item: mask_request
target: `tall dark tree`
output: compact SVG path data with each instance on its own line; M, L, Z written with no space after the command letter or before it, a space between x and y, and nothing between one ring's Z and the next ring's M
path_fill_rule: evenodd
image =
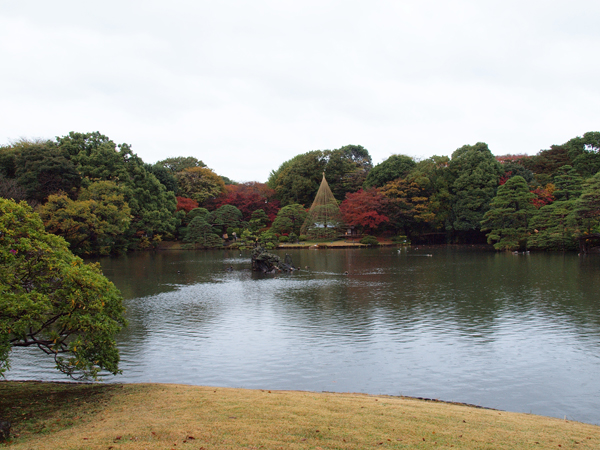
M15 174L19 185L25 189L28 199L43 202L50 194L64 192L72 198L76 197L77 193L82 181L81 177L73 163L69 160L67 155L51 142L31 142L21 141L17 147L18 151L15 158L16 168Z
M6 146L0 146L0 176L10 179L14 179L16 176L16 158L18 153L18 149L13 145Z
M582 187L582 194L577 200L576 205L575 216L580 224L581 234L591 234L600 233L600 171L584 183Z
M268 182L269 187L275 190L276 194L282 205L297 204L301 204L308 207L312 202L318 190L326 164L326 160L322 151L317 150L298 155L285 162L275 171L271 172Z
M308 214L306 209L301 204L292 204L284 207L279 211L275 220L272 225L271 229L273 232L282 234L289 233L293 233L300 236L300 230L306 219Z
M184 241L196 245L200 245L201 247L210 248L220 247L222 244L222 240L218 235L216 230L206 221L204 217L197 216L192 219L187 228Z
M335 150L317 150L298 155L282 164L279 168L271 173L268 182L269 187L276 191L276 195L282 205L301 204L307 207L311 205L319 188L324 172L331 190L338 201L343 200L347 192L354 192L361 187L371 167L371 159L367 150L360 146L351 145Z
M504 182L508 179L517 175L523 177L530 184L534 179L534 173L530 170L526 168L518 162L512 161L506 161L508 162L501 163L504 174L502 178ZM500 184L503 184L502 179Z
M516 250L526 245L528 233L528 224L535 211L532 201L535 195L530 192L528 185L524 178L520 176L511 177L504 185L499 187L496 195L491 202L490 208L485 214L482 221L482 230L489 230L487 237L488 243L494 243L494 247L498 250Z
M325 172L331 190L337 200L343 200L348 192L355 192L361 188L372 168L372 160L367 150L363 147L359 145L348 145L335 150L329 154Z
M160 165L156 164L153 165L149 164L144 164L144 168L150 173L151 173L158 179L160 183L164 185L167 191L172 191L170 192L176 193L178 189L178 185L175 177L171 171L164 167Z
M549 150L542 150L535 155L522 157L517 162L524 167L534 173L536 181L541 185L545 185L552 181L553 177L559 168L565 165L572 165L572 161L565 146L553 145Z
M600 132L586 132L583 136L574 138L570 140L563 145L572 161L572 165L584 178L588 178L600 171Z
M544 250L554 250L563 251L576 249L576 242L575 238L576 230L576 222L573 215L575 208L576 200L560 200L541 207L534 215L529 223L530 235L527 241L528 248Z
M238 208L232 205L224 205L216 210L211 212L208 219L209 222L214 228L222 233L226 233L228 228L236 228L239 226L242 219L242 213Z
M158 234L169 235L175 232L178 220L175 214L177 202L174 193L167 190L153 174L147 171L142 160L137 155L133 153L129 145L124 143L117 145L107 137L98 132L86 133L79 133L71 132L69 135L57 138L59 149L69 155L71 160L84 178L82 185L88 185L94 181L106 180L113 181L122 186L126 201L131 209L132 219L128 237L133 244L137 245L144 242Z
M364 183L365 187L381 187L389 182L399 178L406 178L409 172L416 167L416 163L413 158L405 155L398 155L391 155L389 158L378 164L370 171Z
M500 177L503 173L501 166L492 154L487 145L481 142L474 145L465 145L454 152L448 168L451 179L450 192L453 196L451 216L448 224L449 228L466 240L471 241L477 240L484 214L488 211L490 202L495 195Z
M117 145L106 136L98 132L83 133L71 132L68 135L56 138L59 149L66 153L71 161L76 167L81 176L87 178L91 181L110 180L121 182L126 182L128 177L127 168L130 162L141 166L142 160L132 153L130 146L126 144Z
M180 157L170 157L160 161L154 164L157 166L163 167L168 170L173 174L180 172L186 169L197 167L207 167L202 161L190 156L186 157Z
M581 195L583 179L575 169L569 165L565 165L558 169L554 179L555 190L553 192L554 198L558 201L565 201L577 199Z

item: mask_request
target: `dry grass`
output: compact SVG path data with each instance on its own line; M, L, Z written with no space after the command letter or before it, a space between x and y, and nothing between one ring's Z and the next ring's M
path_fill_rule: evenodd
M12 449L312 449L361 449L365 448L422 449L454 448L459 449L600 449L600 427L544 417L473 408L466 406L391 397L362 395L229 389L173 385L142 384L114 385L84 385L2 382L0 388L0 416L9 417L14 423L14 430L19 436L5 446Z

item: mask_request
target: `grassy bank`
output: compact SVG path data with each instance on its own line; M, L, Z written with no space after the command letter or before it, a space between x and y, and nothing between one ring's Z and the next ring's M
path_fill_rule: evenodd
M174 385L144 384L115 385L20 382L0 382L0 416L12 422L15 436L11 441L0 446L15 449L280 449L355 449L359 448L428 449L450 448L463 449L600 449L600 427L580 423L537 416L482 409L459 405L392 397L363 395L230 389Z

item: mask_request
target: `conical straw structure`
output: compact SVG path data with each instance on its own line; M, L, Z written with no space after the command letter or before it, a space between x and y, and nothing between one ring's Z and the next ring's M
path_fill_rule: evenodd
M340 232L344 224L338 204L329 187L324 174L323 178L315 199L308 213L308 216L301 229L301 234L307 235L307 237L315 239L330 238L336 237Z

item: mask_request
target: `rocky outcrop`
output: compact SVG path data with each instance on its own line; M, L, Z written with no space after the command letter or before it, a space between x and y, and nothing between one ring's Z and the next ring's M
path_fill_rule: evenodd
M258 245L253 249L251 257L252 263L252 270L255 271L272 274L282 272L290 272L297 270L294 266L290 255L286 254L284 261L281 261L280 257L274 254L267 252L262 246Z

